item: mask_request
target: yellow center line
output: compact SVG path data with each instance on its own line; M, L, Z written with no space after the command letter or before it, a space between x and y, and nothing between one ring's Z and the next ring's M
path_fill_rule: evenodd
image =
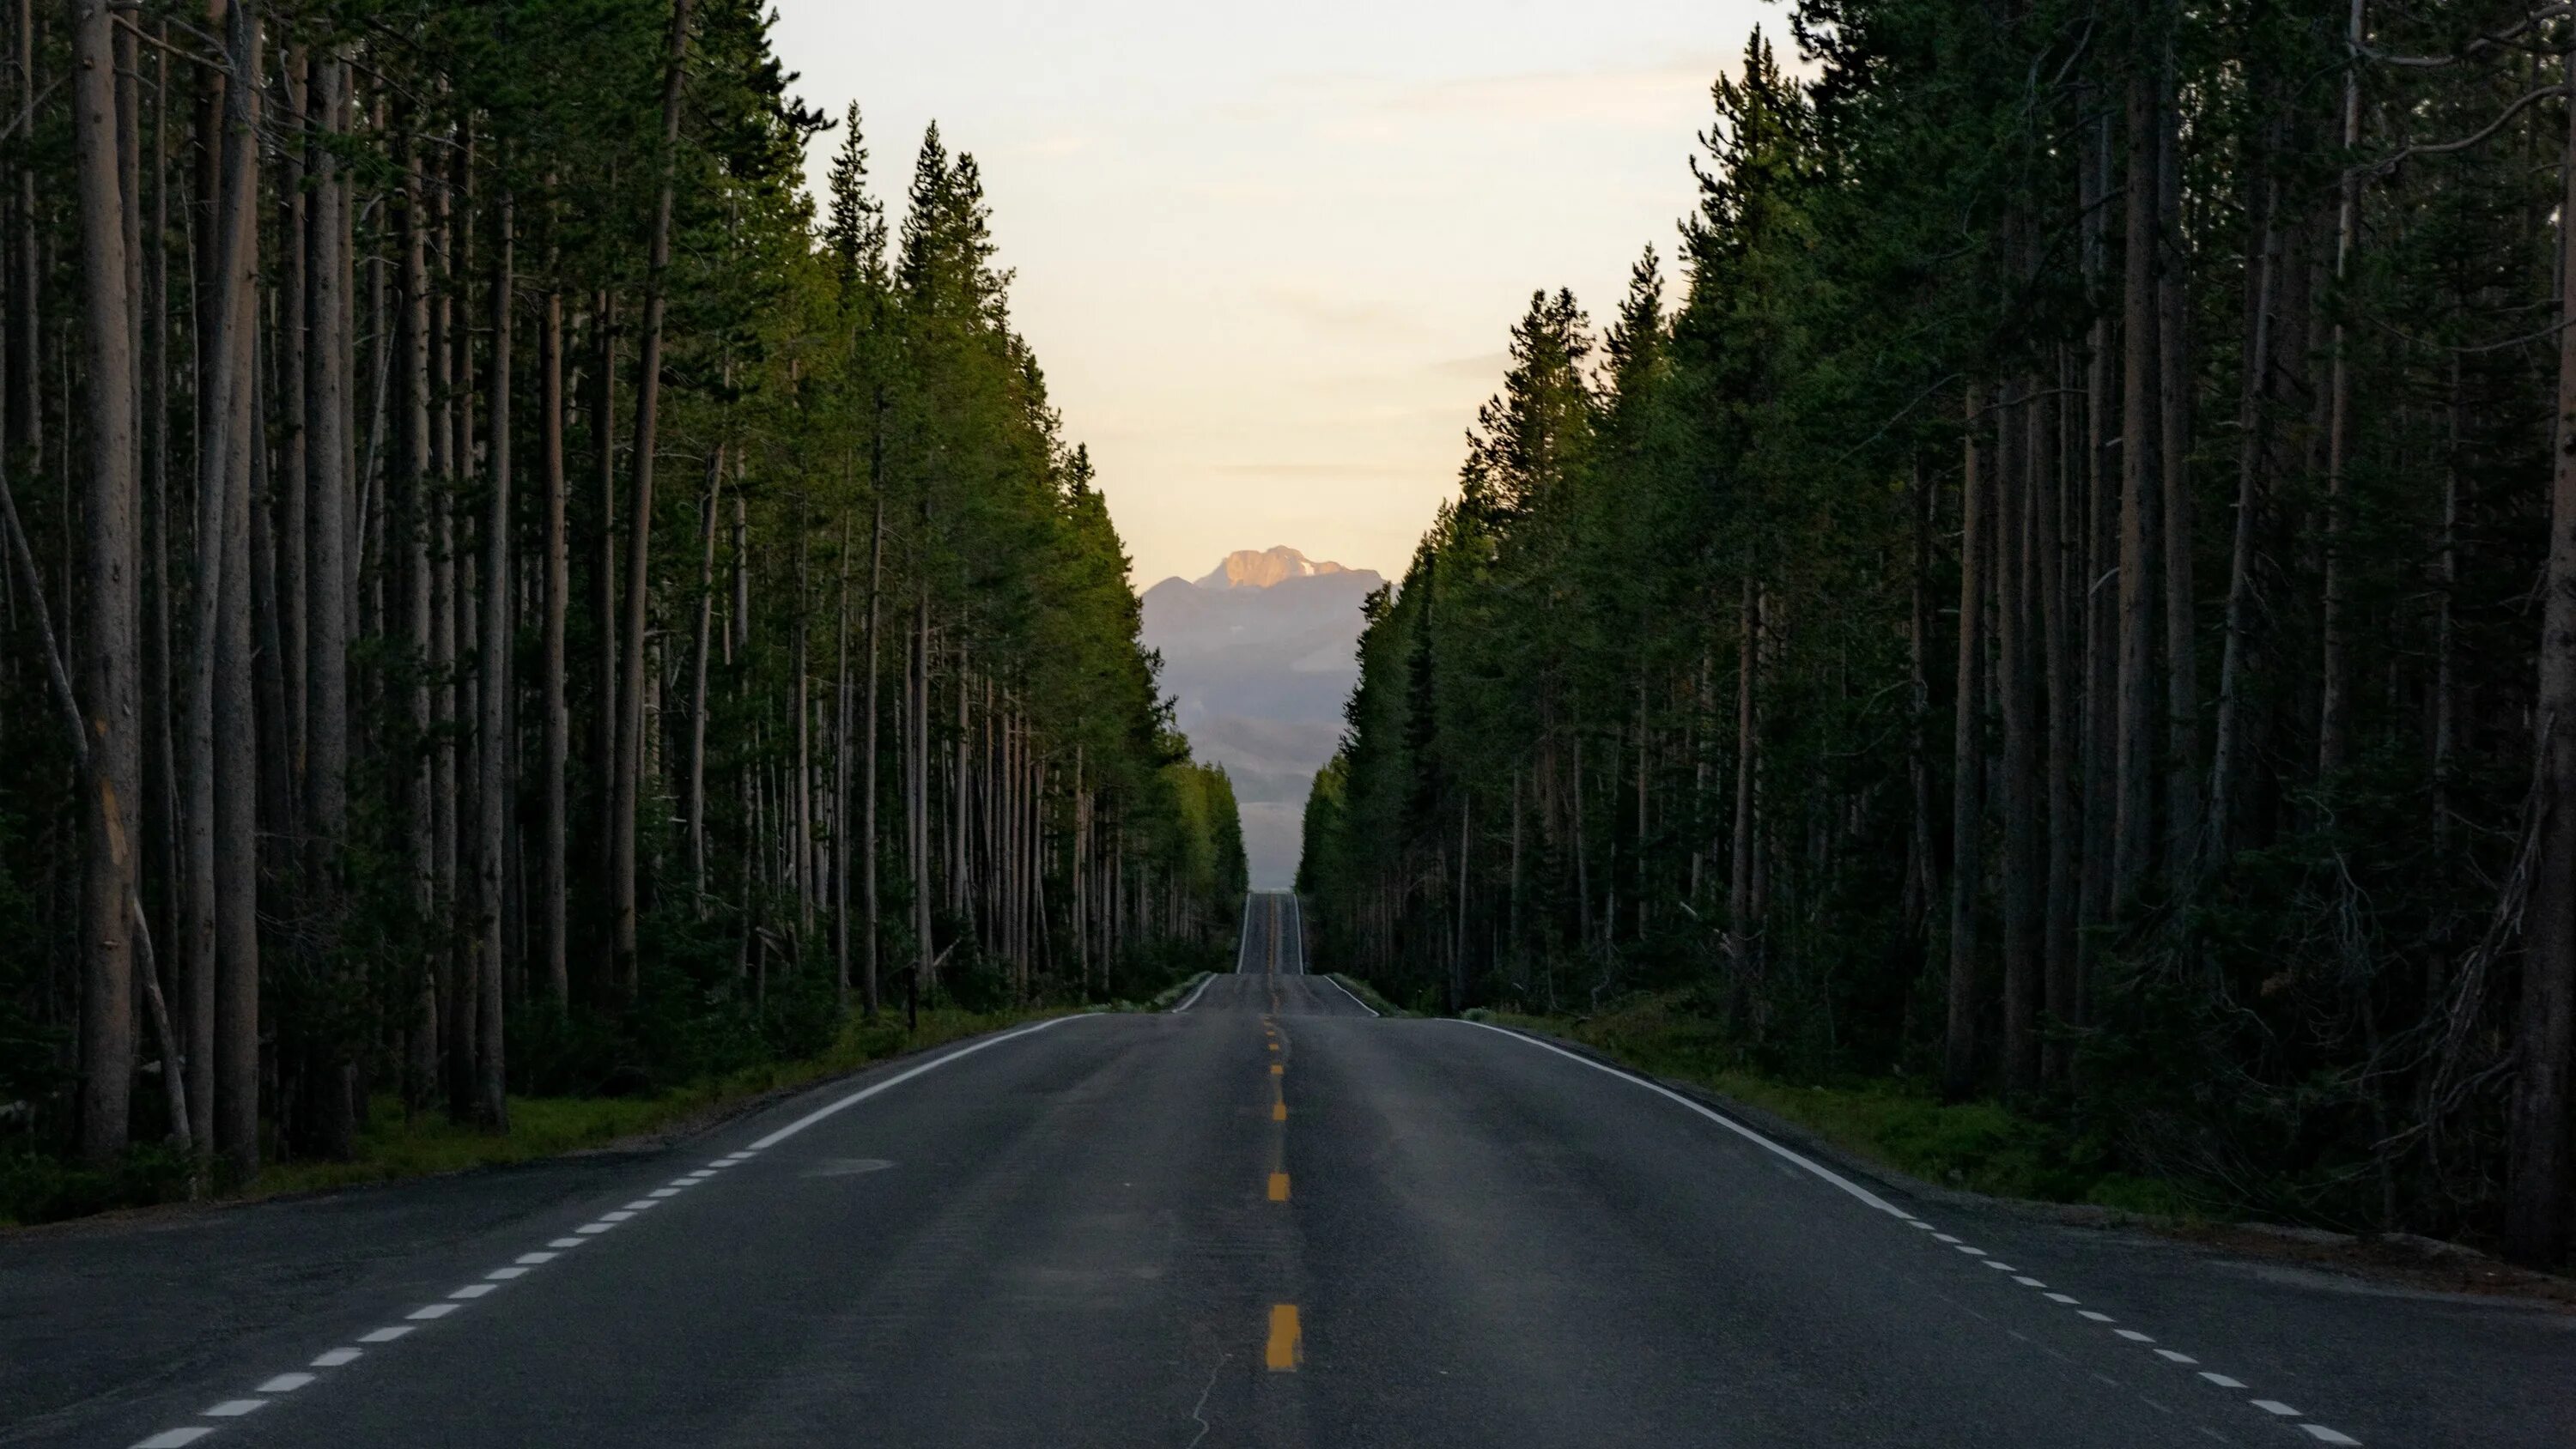
M1286 1121L1288 1116L1288 1110L1284 1100L1274 1102L1273 1121Z
M1272 1371L1296 1371L1302 1359L1302 1341L1296 1305L1290 1304L1275 1304L1271 1308L1265 1358L1267 1368Z
M1290 1193L1290 1176L1284 1172L1272 1172L1268 1179L1268 1200L1274 1202L1283 1202L1288 1200Z
M1284 1074L1284 1066L1281 1064L1273 1063L1270 1069L1272 1075L1277 1076Z

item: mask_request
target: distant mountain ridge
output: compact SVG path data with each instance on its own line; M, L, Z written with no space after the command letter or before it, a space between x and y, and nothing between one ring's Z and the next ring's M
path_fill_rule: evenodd
M1310 558L1297 549L1281 546L1263 550L1238 550L1198 581L1169 576L1142 594L1143 642L1163 656L1163 687L1174 698L1176 722L1190 738L1197 758L1226 766L1237 793L1255 887L1284 888L1291 884L1301 846L1302 809L1312 776L1339 744L1343 703L1357 679L1356 646L1362 629L1361 602L1386 581L1376 572Z
M1335 562L1312 560L1297 549L1276 545L1268 550L1238 550L1231 553L1214 571L1194 582L1201 588L1269 588L1287 579L1359 572Z

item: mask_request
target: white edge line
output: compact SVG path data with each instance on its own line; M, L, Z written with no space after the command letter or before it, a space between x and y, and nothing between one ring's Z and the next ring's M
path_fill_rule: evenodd
M1174 1015L1187 1011L1213 983L1216 973L1210 972L1186 1000L1172 1010Z
M1661 1085L1534 1038L1482 1022L1453 1017L1458 1021L1554 1054L1666 1098L1736 1134L1804 1170L1872 1208L1899 1219L1910 1219L1911 1215L1833 1171L1694 1101Z
M1348 998L1358 1005L1372 1017L1377 1017L1381 1015L1373 1008L1368 1006L1366 1002L1362 1001L1336 980L1331 975L1327 974L1324 978L1338 990ZM1500 1028L1489 1028L1487 1029L1500 1031ZM1517 1035L1513 1033L1504 1032L1505 1035ZM1484 1025L1481 1023L1467 1023L1475 1025ZM1533 1045L1542 1045L1544 1044L1532 1042ZM1575 1060L1584 1060L1576 1056ZM1587 1062L1586 1065L1595 1065ZM1530 1040L1527 1038L1521 1038L1524 1040ZM1553 1047L1548 1049L1555 1050Z
M850 1107L914 1078L1001 1043L1051 1028L1071 1020L1084 1019L1078 1015L1052 1018L1032 1025L975 1042L840 1098L773 1132L751 1144L751 1151L764 1150Z

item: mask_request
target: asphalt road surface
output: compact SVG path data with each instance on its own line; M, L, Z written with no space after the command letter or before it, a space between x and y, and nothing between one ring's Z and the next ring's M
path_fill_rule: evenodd
M1531 1039L1457 1020L1379 1019L1328 978L1306 975L1293 902L1250 902L1243 972L1216 977L1173 1013L1065 1018L873 1069L670 1147L231 1209L161 1213L0 1237L0 1445L327 1446L1383 1446L2563 1446L2576 1441L2576 1336L2569 1315L2523 1303L2419 1294L1916 1195L1827 1165L1692 1102Z

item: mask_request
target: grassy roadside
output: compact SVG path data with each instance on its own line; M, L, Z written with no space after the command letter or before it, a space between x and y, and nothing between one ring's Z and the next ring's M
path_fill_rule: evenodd
M1174 984L1144 1003L1120 1003L1112 1009L1131 1012L1158 1013L1173 1009L1215 973L1208 971L1199 971Z
M1414 1014L1391 1003L1365 982L1355 977L1339 972L1328 973L1328 978L1382 1017L1402 1017Z
M888 1058L1063 1012L1061 1008L991 1013L928 1009L921 1013L918 1032L906 1033L898 1015L848 1024L830 1050L809 1060L766 1064L647 1096L608 1098L512 1097L510 1132L495 1136L457 1125L436 1111L405 1118L398 1102L379 1098L351 1162L291 1162L268 1167L236 1200L248 1200L529 1161L679 1129L775 1090L803 1087Z
M2000 1197L2091 1205L2165 1218L2199 1220L2190 1196L2172 1184L2115 1171L2103 1150L2054 1125L2023 1117L1991 1101L1944 1105L1925 1084L1894 1078L1854 1078L1797 1084L1743 1069L1739 1054L1712 1023L1649 999L1583 1018L1476 1012L1478 1019L1543 1032L1585 1045L1639 1071L1689 1083L1777 1115L1857 1157L1934 1184Z

